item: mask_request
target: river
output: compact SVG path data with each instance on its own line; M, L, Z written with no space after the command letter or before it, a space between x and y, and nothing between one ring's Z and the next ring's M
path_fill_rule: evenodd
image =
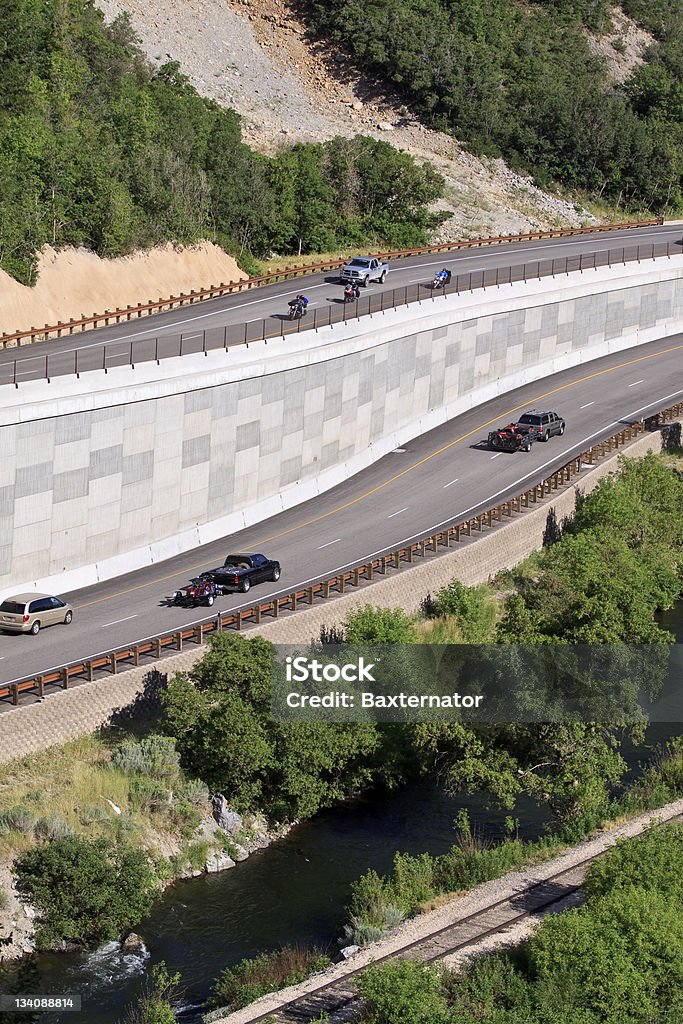
M40 1014L39 1024L117 1024L144 987L152 965L163 960L171 971L181 973L184 992L183 1022L197 1024L200 1007L221 969L259 952L288 943L325 943L340 934L351 882L372 866L381 873L389 869L394 851L439 853L449 848L454 838L452 822L459 809L466 808L474 825L493 837L501 835L504 813L489 811L481 798L449 797L431 782L414 783L394 793L376 794L320 815L294 829L287 837L227 872L178 883L165 891L151 914L137 929L146 941L143 951L123 955L117 943L110 943L93 953L34 956L22 964L19 975L11 978L11 990L35 993L80 993L84 1012ZM531 801L520 804L514 815L521 821L520 835L532 839L544 829L544 815ZM661 623L683 639L683 605ZM680 726L652 726L647 740L654 743L682 730ZM624 751L633 771L645 751ZM20 1024L18 1015L8 1015L8 1024Z

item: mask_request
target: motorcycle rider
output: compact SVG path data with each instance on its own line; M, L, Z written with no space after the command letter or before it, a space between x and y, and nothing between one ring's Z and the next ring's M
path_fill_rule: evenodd
M352 301L356 296L356 291L353 284L349 282L344 289L344 297L345 301Z
M288 302L289 308L294 310L295 314L301 317L306 314L306 309L309 300L305 295L300 294Z

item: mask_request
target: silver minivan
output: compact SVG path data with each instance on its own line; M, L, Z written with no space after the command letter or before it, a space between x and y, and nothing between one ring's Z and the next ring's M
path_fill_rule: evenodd
M73 617L73 609L69 604L54 596L35 593L25 593L5 599L0 606L0 631L27 633L37 635L41 628L60 623L69 625Z

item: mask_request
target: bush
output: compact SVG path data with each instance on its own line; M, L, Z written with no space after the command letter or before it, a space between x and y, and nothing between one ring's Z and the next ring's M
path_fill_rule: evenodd
M410 914L418 906L434 897L435 893L434 882L434 860L430 855L425 853L418 856L396 853L394 857L393 875L388 886L391 900L405 914Z
M421 963L409 960L404 960L381 967L371 966L360 976L359 989L365 1001L364 1022L368 1024L445 1024L449 1016L447 1003L443 993L438 975L432 970L426 969Z
M155 876L144 852L125 846L118 847L106 839L85 840L74 836L68 836L28 852L15 865L18 891L37 907L43 919L37 930L38 948L55 948L63 939L84 945L116 938L124 931L135 926L150 909L155 894Z
M17 805L4 811L0 812L0 833L13 831L25 835L29 835L33 834L36 818L34 813L28 808L23 805Z
M402 910L392 903L388 903L379 908L375 908L372 922L360 917L351 915L350 922L344 926L344 940L350 944L361 946L380 940L401 924L405 916Z
M414 642L415 636L412 621L401 608L376 608L369 605L365 606L350 613L344 622L343 629L347 643L356 644L366 643L373 644L402 644Z
M161 962L152 967L151 979L139 1001L137 1006L128 1008L123 1024L176 1024L177 1017L174 1008L180 994L179 986L180 974L169 975L165 962Z
M167 780L178 775L180 759L173 739L167 736L151 735L139 741L131 739L125 741L113 752L111 764L128 775L139 775L158 780Z
M303 981L313 973L323 970L331 963L329 957L320 949L307 949L297 946L286 946L277 951L262 954L255 958L244 960L234 967L224 969L214 987L210 1002L212 1007L223 1006L231 1011L247 1005L261 996Z
M36 822L34 832L37 839L49 841L55 841L66 837L73 834L73 828L57 814L51 814L41 818Z
M207 786L201 780L193 779L186 779L177 786L176 793L176 797L180 800L187 803L196 808L201 808L209 799L209 791Z
M583 887L587 896L595 898L635 886L646 891L657 891L667 896L673 907L677 906L683 911L683 824L674 823L664 826L655 826L648 829L643 835L618 842L614 849L591 865Z
M465 587L457 579L453 579L449 584L439 590L429 609L432 616L452 616L456 617L463 641L467 643L481 643L488 639L495 621L496 606L484 587Z

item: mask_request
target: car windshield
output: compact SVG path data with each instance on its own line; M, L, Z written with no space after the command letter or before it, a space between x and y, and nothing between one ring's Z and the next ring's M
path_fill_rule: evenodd
M523 414L520 418L518 422L521 424L534 425L540 425L541 421L541 417L538 415Z
M232 566L239 567L240 563L249 562L250 560L250 556L237 554L227 555L224 565L227 566Z
M368 265L369 261L368 259L355 258L350 261L350 266L359 266L363 267Z
M0 611L15 614L24 614L24 604L19 604L13 601L4 601L0 607Z

